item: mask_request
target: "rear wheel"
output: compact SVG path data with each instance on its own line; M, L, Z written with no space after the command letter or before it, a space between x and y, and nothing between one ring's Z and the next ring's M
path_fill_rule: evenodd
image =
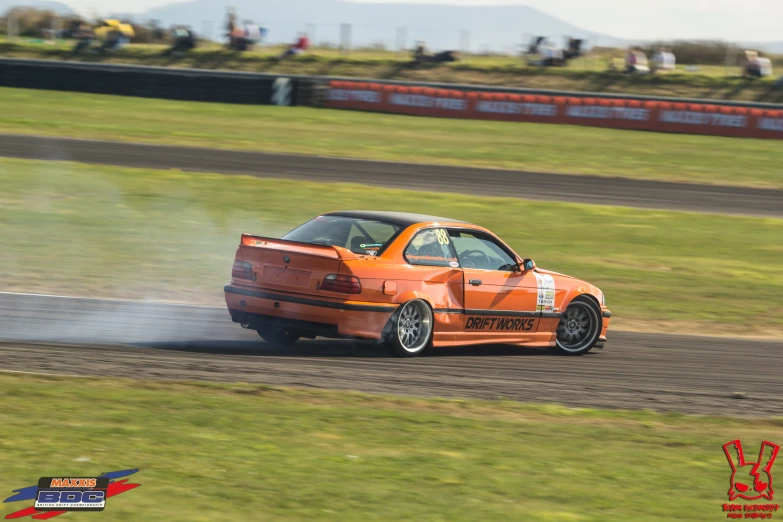
M296 331L277 326L267 326L257 330L260 337L269 343L284 346L289 346L295 343L300 337L299 333Z
M421 300L414 300L406 303L401 307L392 320L392 330L389 336L389 341L396 354L402 357L414 357L420 354L430 345L433 331L433 314L428 304Z
M579 296L572 301L565 311L557 329L557 337L555 351L567 355L581 355L590 351L596 343L600 334L602 323L599 306L589 298L584 296Z

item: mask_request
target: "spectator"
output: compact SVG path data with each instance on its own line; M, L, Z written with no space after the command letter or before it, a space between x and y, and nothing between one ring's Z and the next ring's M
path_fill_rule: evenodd
M72 29L72 36L77 42L73 50L73 55L79 54L90 47L95 38L95 33L93 30L88 24L81 22L78 26Z
M226 27L227 33L226 33L230 40L233 38L236 27L236 11L232 8L227 8L227 18ZM232 42L230 42L231 47Z
M539 48L539 65L547 66L564 65L564 57L563 50L558 48L550 41L546 39L545 43L541 44Z
M184 53L196 47L197 43L195 34L189 27L183 26L176 26L172 31L173 44L171 48L164 52L164 55L168 55L176 53Z
M260 43L262 39L261 30L258 25L254 22L250 20L244 20L244 36L247 46L251 47Z
M564 51L564 57L567 61L581 56L582 52L581 48L583 44L583 40L579 39L575 39L568 37L568 47L566 51Z
M148 24L151 32L151 37L154 42L162 42L165 38L165 32L163 28L160 24L160 21L156 20L150 20Z
M772 76L773 73L771 60L765 56L759 51L759 58L758 58L761 76L761 77L765 77Z
M764 56L761 52L746 50L745 53L745 65L743 71L743 76L746 76L756 78L768 77L773 75L772 63L770 59Z
M447 50L433 55L427 53L425 42L419 41L412 54L413 61L408 65L412 68L426 63L433 64L438 64L450 62L455 62L459 60L458 52Z
M650 71L646 54L639 48L631 48L626 57L626 72L632 74L648 74Z
M663 71L672 71L676 69L676 58L670 48L660 48L658 52L654 56L652 60L651 67L652 72Z
M755 51L745 50L746 61L743 74L744 76L760 78L762 74L761 69L761 63L759 59L759 53Z
M311 44L309 37L306 33L299 33L296 42L287 48L284 52L278 59L279 60L289 57L303 54L310 48Z
M418 41L412 55L414 63L421 63L426 60L427 54L425 42L421 41Z
M96 39L103 40L98 52L104 53L107 51L115 50L128 43L135 35L134 29L130 24L113 20L104 20L95 30Z

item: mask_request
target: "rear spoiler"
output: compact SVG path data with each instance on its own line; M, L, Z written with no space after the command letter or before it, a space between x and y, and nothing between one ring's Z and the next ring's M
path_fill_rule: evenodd
M252 235L242 233L240 247L250 247L286 251L294 250L302 253L322 256L340 260L347 260L360 259L360 256L345 248L336 246L320 245Z

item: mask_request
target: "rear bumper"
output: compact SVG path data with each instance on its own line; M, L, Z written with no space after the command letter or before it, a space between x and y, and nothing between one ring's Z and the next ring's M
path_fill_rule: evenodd
M398 306L394 304L321 299L316 297L229 285L224 288L227 306L234 322L257 324L280 324L316 335L328 337L347 337L373 339L380 339L384 328Z
M307 321L282 317L267 316L248 312L233 310L229 310L233 322L241 324L244 327L254 330L259 330L269 326L275 326L289 329L293 329L302 332L302 337L314 338L318 337L337 338L341 337L339 333L337 325L322 323L318 323Z

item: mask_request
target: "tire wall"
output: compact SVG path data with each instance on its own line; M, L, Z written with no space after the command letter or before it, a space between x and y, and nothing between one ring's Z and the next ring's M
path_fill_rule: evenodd
M291 106L302 102L309 104L312 91L311 83L301 78L247 73L234 73L158 67L142 67L57 61L0 59L0 86L154 98L192 101Z

